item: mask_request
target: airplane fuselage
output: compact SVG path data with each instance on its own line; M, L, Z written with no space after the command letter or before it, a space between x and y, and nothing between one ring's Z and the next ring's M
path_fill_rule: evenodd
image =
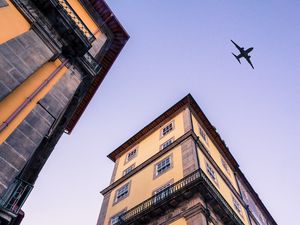
M253 47L250 47L252 48L248 48L247 50L243 50L245 49L243 48L240 49L240 54L244 57L246 58L250 56L248 55L253 49Z
M251 61L250 60L251 56L248 54L254 49L253 47L249 48L246 50L245 51L244 47L242 47L238 46L235 42L231 40L231 41L236 47L239 50L240 54L238 55L234 55L236 54L232 53L236 59L237 59L239 63L241 63L240 60L240 58L244 57L251 66L254 70L254 68Z

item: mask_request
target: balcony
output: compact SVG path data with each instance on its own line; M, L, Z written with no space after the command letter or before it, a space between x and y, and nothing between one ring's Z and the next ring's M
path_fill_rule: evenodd
M204 198L213 209L214 211L226 225L244 225L244 224L239 217L227 202L209 179L201 169L191 173L191 174L175 183L168 188L148 199L121 215L119 219L118 225L140 224L144 224L148 222L153 218L163 214L168 208L173 208L182 201L183 201L191 197L196 192L201 193Z
M32 185L20 179L16 178L14 182L6 192L3 198L4 199L0 199L0 207L6 211L10 212L16 216L19 212L23 204L27 198L31 191L33 187Z
M95 76L100 72L101 66L99 64L89 52L86 53L86 54L81 57L77 58L78 64L79 62L80 67L90 74L90 75Z
M78 57L82 56L91 48L91 44L95 39L94 35L91 32L72 8L66 0L33 0L33 1L37 7L49 21L51 25L58 33L61 36L63 44L63 53L67 56Z

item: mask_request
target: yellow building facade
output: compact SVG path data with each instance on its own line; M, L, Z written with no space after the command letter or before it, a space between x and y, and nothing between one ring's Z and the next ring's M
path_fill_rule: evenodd
M154 224L191 225L225 224L252 225L272 225L276 223L241 172L237 163L220 137L192 97L188 95L165 112L110 154L108 156L115 164L110 185L101 192L104 197L97 225L132 224ZM240 188L247 189L246 193L256 204L256 209L245 200ZM257 219L258 213L266 220L262 222ZM239 179L248 184L243 186L238 180Z
M31 190L38 175L63 132L70 133L105 77L108 71L129 37L110 9L104 1L84 0L0 0L0 24L1 28L0 37L0 173L0 224L19 224L24 215L21 208Z

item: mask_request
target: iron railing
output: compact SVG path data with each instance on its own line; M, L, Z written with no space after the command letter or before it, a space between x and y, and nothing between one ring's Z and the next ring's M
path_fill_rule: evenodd
M94 41L95 40L95 36L93 34L84 23L77 14L66 0L50 0L56 2L62 7L60 9L64 11L72 20L81 31L86 37L89 41L90 43Z
M83 57L78 58L78 60L80 63L91 75L96 76L100 71L101 67L100 65L95 59L88 51L87 53L82 56Z
M175 183L169 187L148 199L126 212L121 215L120 216L118 225L130 224L138 217L145 215L151 211L154 210L170 200L175 198L190 189L195 188L198 190L204 190L208 191L211 195L219 204L226 213L232 220L233 224L240 225L245 225L236 213L227 202L210 180L203 171L199 169Z
M0 205L7 210L17 215L22 206L30 193L33 187L34 186L18 178L16 178L14 182L6 192L3 198L0 202Z
M245 225L237 214L228 203L221 194L215 186L202 170L200 171L201 175L201 179L207 187L209 191L210 191L212 195L219 204L222 205L224 210L228 212L227 213L234 223L238 225Z

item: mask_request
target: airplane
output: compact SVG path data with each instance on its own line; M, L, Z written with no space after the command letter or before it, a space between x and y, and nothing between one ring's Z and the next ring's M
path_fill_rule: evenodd
M232 39L231 41L236 47L240 52L240 54L238 56L233 53L232 53L241 65L240 58L244 57L254 70L254 65L253 67L251 60L250 62L250 57L252 56L248 55L253 49L253 47L249 48L246 50L243 49L245 48L238 46Z

